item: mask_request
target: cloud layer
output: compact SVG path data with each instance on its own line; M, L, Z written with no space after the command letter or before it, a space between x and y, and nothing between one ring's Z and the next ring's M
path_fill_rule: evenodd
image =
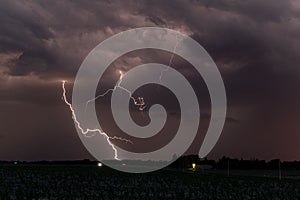
M228 96L228 121L221 139L211 156L218 157L224 155L267 158L280 157L284 159L300 159L295 141L299 140L297 123L291 123L300 119L298 111L300 97L297 89L300 82L300 0L268 0L264 1L254 0L226 0L152 1L81 1L13 1L5 0L0 2L0 117L1 121L0 128L0 143L0 159L61 159L88 157L87 153L80 144L68 112L60 98L61 94L60 82L63 78L72 82L81 63L85 57L95 46L108 37L127 29L148 26L158 26L174 29L189 35L200 43L208 52L217 64L223 76ZM124 57L114 64L114 68L128 69L130 65L144 63L154 59L167 63L171 55L142 51ZM174 67L180 69L189 76L196 89L201 93L204 83L199 83L199 77L179 58L174 58ZM45 145L46 139L54 142L58 137L61 142L55 149L51 144ZM209 116L209 100L203 103L205 115ZM105 78L107 83L117 78L110 72ZM47 147L40 154L36 153L42 144ZM195 152L200 144L195 144L189 151ZM66 151L65 145L69 143L73 141ZM279 145L283 140L284 148ZM206 129L205 123L201 129Z

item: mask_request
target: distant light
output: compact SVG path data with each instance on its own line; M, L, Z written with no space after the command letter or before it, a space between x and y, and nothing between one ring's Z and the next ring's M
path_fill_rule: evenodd
M192 163L192 168L195 169L196 168L196 164L194 163Z
M121 165L126 166L126 164L124 163Z
M98 167L102 167L103 166L102 163L99 162L97 165Z
M15 166L17 163L18 162L14 162Z

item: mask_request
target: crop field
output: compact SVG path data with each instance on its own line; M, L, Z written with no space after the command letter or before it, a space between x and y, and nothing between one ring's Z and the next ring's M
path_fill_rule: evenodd
M268 171L233 171L228 177L226 171L208 171L204 172L198 171L194 172L166 169L151 173L141 174L132 174L119 172L106 167L88 166L66 166L22 165L2 165L0 168L0 199L73 199L269 199L300 199L300 181L297 176L293 176L279 180L276 176L276 172L269 171L270 175L266 175Z

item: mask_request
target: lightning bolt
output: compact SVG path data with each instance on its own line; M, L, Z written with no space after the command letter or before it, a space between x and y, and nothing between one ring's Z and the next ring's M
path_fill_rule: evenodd
M98 99L98 98L103 97L109 93L110 92L112 92L118 88L119 88L127 92L133 102L135 106L138 106L139 110L142 111L146 108L146 105L143 97L138 97L137 99L132 96L132 92L125 88L121 86L122 80L124 75L122 71L120 69L119 71L120 77L116 85L111 89L109 89L102 94L99 95L92 99L87 101L86 106L86 110L89 103ZM161 71L159 78L159 81L161 84L164 73L168 71L170 68L172 64L175 54L175 52L179 44L179 41L177 35L176 36L176 43L172 52L172 54L167 67Z
M98 98L103 97L109 93L110 92L112 92L119 88L120 89L124 90L129 96L132 101L133 101L134 105L138 107L140 111L143 111L146 107L145 102L143 97L139 97L135 98L132 96L132 92L125 88L121 86L121 85L123 78L124 75L122 71L120 69L119 71L120 77L116 85L112 89L108 89L108 90L92 99L87 101L86 106L86 110L88 105L88 104L93 101L97 100Z
M66 92L65 86L66 80L62 81L63 97L64 102L66 103L71 111L72 114L72 118L75 124L81 132L83 134L87 137L87 133L98 133L104 136L106 139L108 143L112 148L114 152L114 158L117 160L121 160L118 158L118 154L117 150L114 145L110 140L114 140L115 139L127 142L133 144L131 141L120 137L115 137L117 136L111 137L106 134L106 133L99 129L89 129L89 128L85 130L83 129L80 123L77 119L76 115L71 103L67 101ZM146 105L143 97L139 97L135 98L132 96L132 92L122 86L121 85L123 78L124 74L121 70L119 71L120 77L116 85L112 89L108 89L108 90L92 99L87 101L85 110L86 109L87 109L88 104L93 101L97 100L98 98L103 97L109 93L114 91L119 88L127 92L131 100L133 101L134 105L138 107L140 111L143 111L146 107ZM179 45L179 41L177 40L176 45L174 47L168 66L166 69L162 70L159 77L159 78L160 83L164 74L164 73L168 71L172 64L177 46ZM177 35L176 38L177 39Z
M132 144L132 142L131 141L120 137L115 137L117 136L111 137L106 134L106 133L99 129L89 129L84 130L81 125L77 118L77 117L71 103L67 100L66 93L65 85L66 81L64 80L62 81L63 99L64 101L68 106L72 114L72 118L76 126L77 126L81 133L85 135L85 136L89 133L98 133L104 136L106 139L108 143L112 148L114 152L114 158L117 160L121 160L118 158L118 154L117 150L111 140L115 140L114 139L123 141L128 142Z
M161 70L161 72L159 78L159 82L162 83L162 79L165 72L167 72L170 68L172 64L175 54L175 52L179 44L179 41L177 35L176 36L176 43L172 52L172 55L171 56L167 67L164 68L166 69Z

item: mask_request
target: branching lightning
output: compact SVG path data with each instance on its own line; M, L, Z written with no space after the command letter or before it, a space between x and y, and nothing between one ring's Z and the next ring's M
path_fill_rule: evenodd
M120 160L118 157L118 152L111 140L119 140L127 142L132 143L131 141L120 137L115 137L117 136L111 137L106 134L106 133L99 129L92 129L86 128L88 129L84 130L81 125L77 118L74 110L71 103L67 100L65 86L66 80L62 81L63 99L64 101L68 106L72 114L72 118L76 126L77 126L81 133L88 137L87 134L90 133L98 133L104 136L106 139L108 143L112 148L114 152L114 157L116 160ZM119 88L125 91L133 102L135 106L137 106L140 111L143 111L146 107L146 105L143 97L139 97L135 98L132 96L132 92L122 86L121 85L123 78L124 75L122 71L119 71L120 77L114 88L109 89L107 90L103 93L90 100L87 101L85 110L86 109L87 109L88 104L93 101L97 100L98 98L103 97L109 93L114 91ZM168 65L166 69L162 70L159 77L159 78L160 83L164 74L164 73L168 71L172 64L175 53L176 50L179 43L178 39L175 45ZM177 35L176 38L177 40Z
M90 100L88 100L86 104L86 109L88 105L88 104L93 101L97 100L98 98L103 97L109 93L114 91L118 88L123 90L128 93L129 96L132 101L133 101L134 105L138 107L140 111L143 111L146 107L145 102L143 97L134 98L132 95L132 92L125 88L121 86L121 85L123 78L124 75L122 71L120 69L119 71L120 77L117 83L114 87L115 88L109 89L103 93Z
M72 115L72 118L75 124L78 128L82 134L86 135L89 133L98 133L104 136L106 139L108 143L112 148L114 152L114 158L117 160L121 160L118 158L118 154L117 150L114 145L110 140L114 140L114 139L123 141L127 142L132 143L131 141L120 137L115 137L117 136L111 137L106 134L106 133L99 129L89 129L89 128L85 130L82 127L76 116L76 115L71 103L67 101L65 85L66 81L62 81L63 97L64 102L66 103L71 111Z

